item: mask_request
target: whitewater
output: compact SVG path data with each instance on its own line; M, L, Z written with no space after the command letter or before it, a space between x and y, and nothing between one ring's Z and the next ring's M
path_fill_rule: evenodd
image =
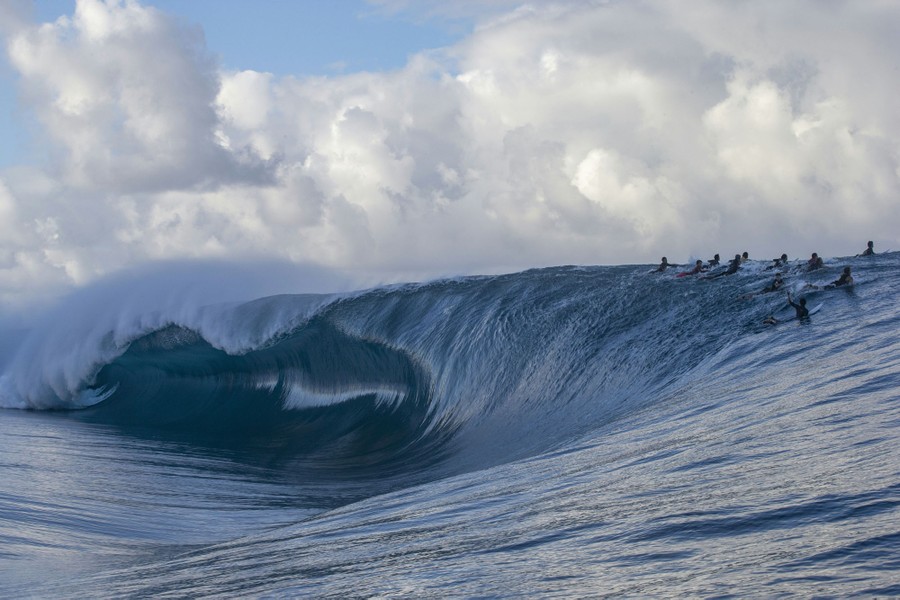
M837 257L811 273L798 261L784 268L786 289L823 308L809 319L793 320L783 291L759 294L775 274L767 262L749 262L734 275L713 279L654 272L650 265L551 267L504 275L463 277L350 292L281 294L244 301L198 302L175 293L105 297L102 288L67 300L27 327L3 332L0 359L0 597L645 597L900 596L900 310L900 252L866 257ZM827 289L845 265L853 268L854 286Z

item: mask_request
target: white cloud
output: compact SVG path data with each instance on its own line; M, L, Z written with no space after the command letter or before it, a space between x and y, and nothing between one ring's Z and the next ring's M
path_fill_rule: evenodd
M266 122L272 103L270 94L271 74L252 71L243 71L224 78L218 96L218 102L223 120L229 122L239 129L252 131L263 126Z
M896 245L900 222L900 113L894 108L900 77L892 63L900 51L900 7L894 3L717 3L619 2L535 4L492 13L455 47L415 56L399 71L301 79L251 71L220 72L198 29L186 29L158 11L131 1L79 0L74 16L36 27L5 17L10 62L19 72L25 99L44 127L57 159L39 174L7 173L0 191L0 281L6 299L28 295L22 282L32 278L32 289L82 282L145 260L256 256L318 263L386 279L419 278L444 273L493 271L563 263L617 263L748 249L757 254L851 253L869 238ZM402 3L381 2L386 10L413 10ZM415 10L439 16L437 4Z
M226 182L250 176L261 177L251 164L237 160L216 142L214 134L219 119L212 105L219 87L215 63L206 54L201 32L183 29L159 11L131 1L78 0L73 18L62 17L53 23L24 29L11 35L8 44L10 63L20 72L27 101L45 127L46 133L61 146L64 182L74 187L117 191L175 189L210 183Z
M765 81L752 84L739 77L728 83L729 97L710 109L704 116L706 127L712 136L715 144L718 161L730 177L736 181L757 184L764 189L774 192L786 189L793 192L793 188L802 184L799 164L791 157L798 148L799 137L795 129L789 99L772 81Z

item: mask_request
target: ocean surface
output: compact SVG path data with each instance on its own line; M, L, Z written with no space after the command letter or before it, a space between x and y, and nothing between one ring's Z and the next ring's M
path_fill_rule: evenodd
M766 262L748 262L737 274L710 280L649 272L651 266L561 267L386 287L353 293L280 295L239 303L132 305L111 298L65 304L25 330L5 332L0 351L0 597L607 597L900 597L900 252L870 257L828 259L824 269L808 274L798 262L785 269L788 288L822 309L808 320L793 320L783 292L754 295L773 279ZM814 289L836 279L844 265L852 266L856 284L848 288ZM784 321L774 326L761 323L770 314Z

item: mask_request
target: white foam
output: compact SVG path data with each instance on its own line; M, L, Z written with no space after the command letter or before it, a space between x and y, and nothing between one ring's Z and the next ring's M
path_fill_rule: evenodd
M134 340L153 331L174 325L196 331L217 348L233 354L246 352L297 326L339 296L311 293L328 285L346 289L350 286L338 276L312 267L278 264L228 264L203 262L153 265L105 280L78 291L63 299L55 308L33 320L30 330L7 363L0 379L0 408L75 408L104 399L95 395L84 395L100 368L122 354ZM284 290L306 293L268 297L247 303L242 300Z

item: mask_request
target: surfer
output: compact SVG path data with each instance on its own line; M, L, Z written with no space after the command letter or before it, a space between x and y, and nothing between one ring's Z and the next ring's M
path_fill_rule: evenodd
M681 276L686 276L695 275L702 272L705 272L706 270L703 265L703 260L697 259L694 267L690 271L686 271L678 274Z
M754 296L777 291L782 288L784 283L782 274L780 272L775 274L775 278L770 284L760 291L755 293L749 293L741 296L741 299L747 300L753 298Z
M854 281L851 272L851 266L845 266L841 275L838 279L831 283L828 287L838 287L846 285L852 285Z
M823 267L824 265L822 258L818 256L817 252L813 252L810 258L807 263L807 271L813 271Z
M767 266L765 270L770 270L785 267L788 261L788 257L786 253L783 253L780 258L773 259L773 264L768 266Z
M784 283L782 273L776 273L774 279L771 284L763 289L760 293L768 293L772 292L777 291L782 288Z
M866 250L864 250L862 254L858 255L861 256L870 256L875 254L873 246L874 246L873 241L868 241Z
M749 261L749 254L746 250L741 256L741 261L742 263L747 261L748 259Z
M799 303L794 303L790 292L787 293L788 304L795 309L797 318L800 319L808 318L809 314L809 310L806 307L806 299L804 298L799 299Z
M667 259L664 255L661 259L661 263L655 272L663 272L669 267L676 267L680 265L672 263L668 263Z
M735 273L741 266L741 254L736 254L734 259L730 261L728 268L725 271L713 274L706 277L708 279L716 278L722 276L729 275Z
M707 265L709 269L710 268L717 266L720 264L720 256L717 252L714 256L714 258L709 260Z

